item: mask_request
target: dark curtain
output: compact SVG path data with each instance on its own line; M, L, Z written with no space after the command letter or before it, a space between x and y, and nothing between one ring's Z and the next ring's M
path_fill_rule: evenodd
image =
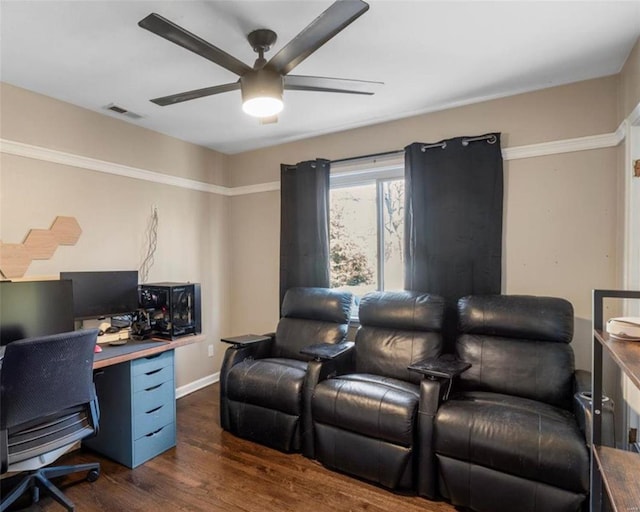
M444 296L446 303L444 329L445 349L451 349L456 336L456 307L459 297L471 294L500 294L501 288L503 197L503 167L499 132L478 137L488 139L468 141L477 137L458 137L433 144L413 143L405 148L405 193L406 201L405 236L406 254L405 289L422 291Z
M321 159L301 162L296 165L281 165L281 222L280 265L280 306L287 289L295 286L316 287L329 287L330 282L329 271L329 186L330 161Z

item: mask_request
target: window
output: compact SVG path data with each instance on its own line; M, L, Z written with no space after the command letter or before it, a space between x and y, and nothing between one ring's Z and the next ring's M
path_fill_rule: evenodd
M404 182L401 166L381 170L332 176L330 199L330 263L332 287L350 291L359 297L373 290L402 290L404 286Z

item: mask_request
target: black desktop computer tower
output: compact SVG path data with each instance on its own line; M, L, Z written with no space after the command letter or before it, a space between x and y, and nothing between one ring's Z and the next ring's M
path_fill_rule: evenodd
M181 336L201 333L201 298L200 285L196 283L163 282L140 285L139 289L140 307L146 312L152 336L167 339L174 339Z

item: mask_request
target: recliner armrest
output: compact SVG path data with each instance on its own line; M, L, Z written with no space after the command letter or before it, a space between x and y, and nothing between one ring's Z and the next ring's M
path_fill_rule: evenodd
M592 413L591 406L592 402L591 387L591 373L584 370L576 370L574 377L574 414L578 425L585 438L586 444L591 446L592 428ZM614 410L614 406L613 402L609 397L603 396L600 409L601 413L601 445L615 447Z
M302 354L313 357L314 360L319 361L328 361L333 360L352 350L355 344L356 343L350 341L350 342L337 343L335 344L325 343L315 344L306 347L299 351Z
M320 382L339 374L346 373L351 367L354 342L343 342L335 344L317 344L306 347L299 352L303 354L313 356L313 360L309 362L303 387L303 428L301 432L302 448L302 453L305 457L313 459L315 455L313 424L311 406L312 396L316 386Z
M423 375L432 379L440 377L441 378L452 379L464 372L472 366L470 363L456 359L441 357L438 358L431 358L412 364L408 367L409 370L423 374Z
M269 341L273 338L265 335L245 334L245 335L223 338L222 337L220 341L231 344L237 347L245 347L252 344L265 342Z
M419 495L431 499L437 499L438 495L437 482L437 466L434 445L434 422L439 407L443 400L448 388L448 382L452 379L436 378L430 379L423 379L420 383L420 397L418 409L418 461L417 490Z
M441 379L448 379L448 385L442 397L443 400L447 400L452 387L453 379L461 374L472 366L470 363L448 356L441 356L437 358L431 358L409 365L408 370L420 373L430 380Z
M243 343L243 336L222 339L221 341L233 344L225 351L220 373L220 419L222 428L226 430L230 429L227 395L227 378L230 370L236 365L249 358L256 359L262 359L268 357L271 350L272 340L269 336L247 335L247 337L251 336L253 340L247 340Z

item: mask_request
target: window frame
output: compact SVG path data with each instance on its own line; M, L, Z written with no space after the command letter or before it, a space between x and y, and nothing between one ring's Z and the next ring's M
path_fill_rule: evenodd
M376 256L376 274L377 280L376 291L384 290L384 213L382 205L383 187L386 182L400 180L404 180L404 164L401 162L394 162L389 164L376 166L370 163L355 169L340 171L332 171L330 175L330 191L336 189L375 184L376 188L376 235L377 239Z

